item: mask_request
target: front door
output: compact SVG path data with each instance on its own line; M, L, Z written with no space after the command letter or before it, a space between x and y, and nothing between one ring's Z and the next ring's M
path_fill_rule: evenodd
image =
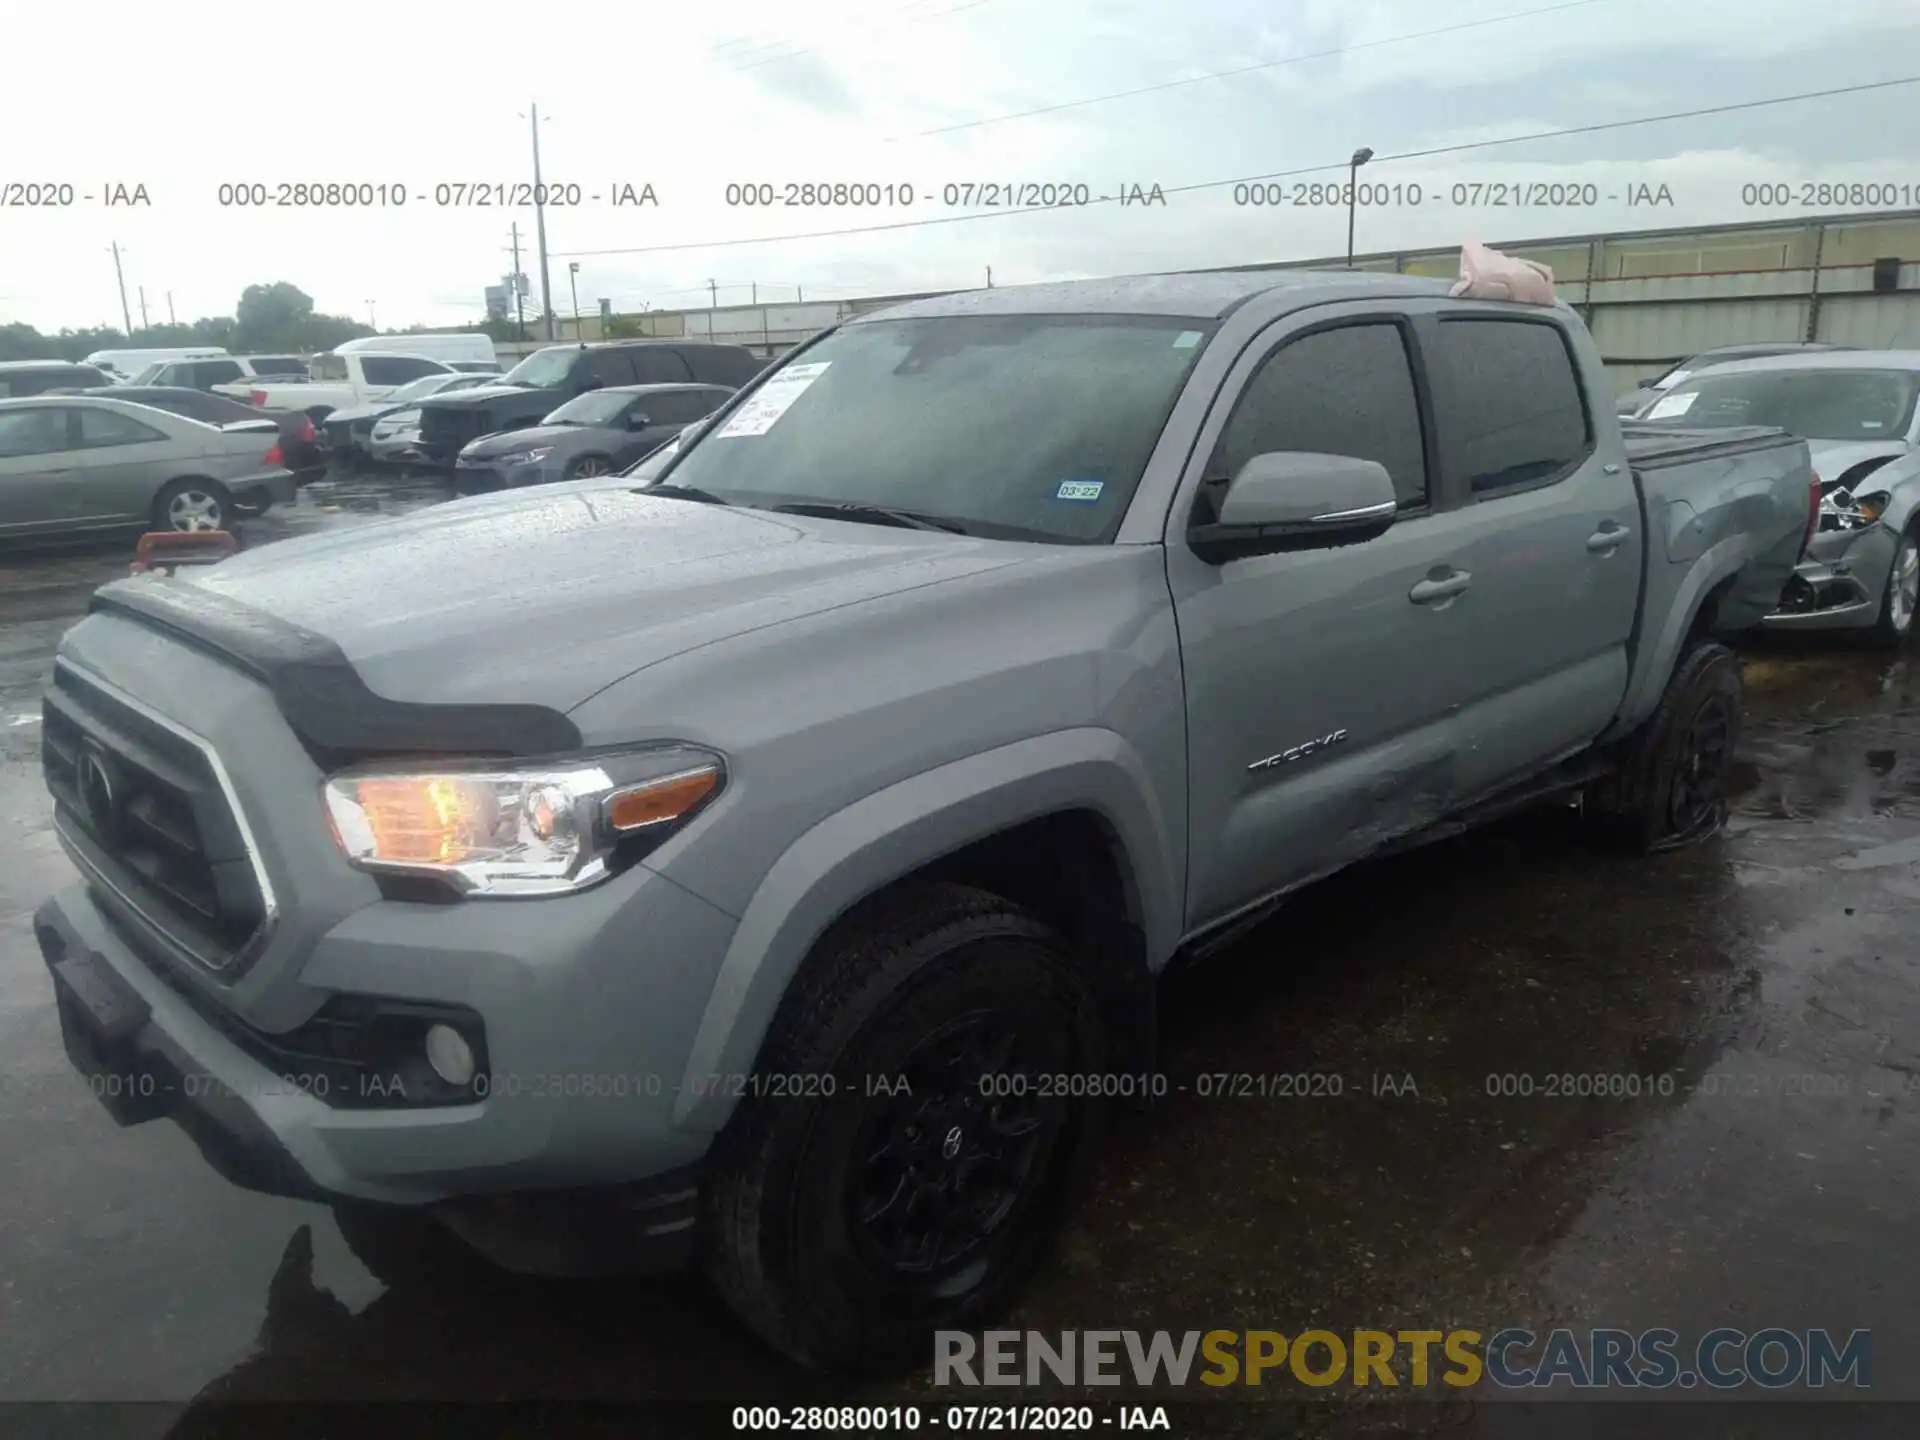
M47 403L0 410L0 535L21 536L70 528L78 518L73 480L80 458L75 447L77 416L74 409Z
M1279 890L1310 880L1440 816L1456 798L1458 667L1465 663L1460 598L1460 512L1448 506L1438 483L1431 408L1416 381L1418 332L1405 304L1372 302L1344 308L1338 321L1314 321L1311 310L1278 322L1240 358L1202 433L1193 464L1170 516L1166 553L1184 660L1188 715L1189 829L1188 928L1200 929ZM1401 509L1389 531L1363 543L1205 563L1184 542L1189 524L1211 519L1226 481L1251 455L1279 451L1331 453L1379 461L1393 478Z

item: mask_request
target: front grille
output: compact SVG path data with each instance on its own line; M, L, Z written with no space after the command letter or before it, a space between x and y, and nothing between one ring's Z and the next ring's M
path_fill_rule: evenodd
M492 428L485 409L461 406L436 407L430 404L422 407L419 435L420 448L434 456L450 456Z
M62 660L43 704L42 762L47 785L56 802L56 818L96 885L104 885L153 936L211 969L222 970L232 966L265 931L273 907L212 752L186 732Z

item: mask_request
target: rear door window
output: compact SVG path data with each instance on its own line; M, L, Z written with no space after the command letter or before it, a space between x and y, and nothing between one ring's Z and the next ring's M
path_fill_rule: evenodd
M445 367L432 360L403 356L367 356L362 359L362 370L368 385L397 386L430 374L445 373Z
M1593 438L1583 392L1563 329L1550 321L1456 316L1443 318L1438 326L1433 366L1438 377L1442 444L1453 466L1465 472L1476 498L1553 482L1571 473L1592 450Z
M195 388L206 388L218 384L231 383L245 378L245 372L237 362L229 360L208 360L194 363Z
M168 438L162 431L115 411L90 407L79 410L79 447L85 449L101 448L163 441Z
M668 346L633 347L625 353L631 357L635 382L647 384L683 381L695 378L686 361L678 351Z

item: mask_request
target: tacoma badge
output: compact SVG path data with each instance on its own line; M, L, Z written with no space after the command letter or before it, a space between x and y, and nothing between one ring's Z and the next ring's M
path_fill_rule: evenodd
M1247 767L1250 772L1269 768L1300 759L1346 740L1348 736L1347 729L1340 729L1252 763Z

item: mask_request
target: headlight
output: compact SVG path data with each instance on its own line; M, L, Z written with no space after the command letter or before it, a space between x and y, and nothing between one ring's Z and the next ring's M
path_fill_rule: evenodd
M526 451L508 454L498 458L501 465L513 465L535 463L545 459L551 452L552 447L541 447Z
M677 745L540 766L371 766L343 772L328 779L323 792L335 839L352 865L372 873L434 877L465 896L549 896L588 888L614 872L610 866L618 848L657 840L683 824L724 785L724 763L713 752Z

